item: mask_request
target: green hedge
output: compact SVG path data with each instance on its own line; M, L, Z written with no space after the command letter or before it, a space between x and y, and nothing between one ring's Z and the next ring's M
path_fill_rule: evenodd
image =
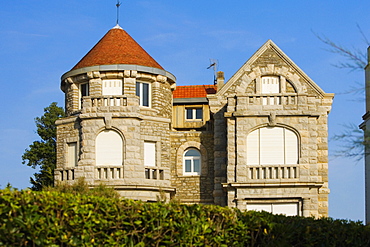
M17 191L6 189L0 191L0 246L370 246L370 232L369 227L356 222L342 220L305 218L301 217L288 217L260 212L242 212L238 210L216 206L196 205L183 205L176 203L149 203L88 195L76 195L51 191L38 192L28 191Z

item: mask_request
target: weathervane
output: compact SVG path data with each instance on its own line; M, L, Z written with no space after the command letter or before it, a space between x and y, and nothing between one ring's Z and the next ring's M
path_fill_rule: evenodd
M119 7L121 6L121 2L118 0L117 1L117 5L116 3L117 11L117 19L116 23L118 26L119 22Z

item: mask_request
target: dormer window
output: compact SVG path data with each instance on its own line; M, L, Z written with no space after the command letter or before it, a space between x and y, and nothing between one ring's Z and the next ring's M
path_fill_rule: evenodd
M141 82L136 82L136 97L137 95L140 99L139 106L151 107L151 86L149 83Z
M186 120L189 121L195 121L202 120L203 116L203 113L202 108L186 108Z

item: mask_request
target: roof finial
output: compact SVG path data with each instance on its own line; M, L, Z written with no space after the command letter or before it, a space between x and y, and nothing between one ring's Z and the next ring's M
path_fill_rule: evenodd
M116 3L117 11L117 18L116 25L119 25L119 7L121 6L121 2L118 0L117 1L117 5Z

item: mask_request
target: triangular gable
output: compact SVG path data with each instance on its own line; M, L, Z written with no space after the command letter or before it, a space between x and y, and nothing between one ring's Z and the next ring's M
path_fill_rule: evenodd
M272 40L269 40L259 48L250 59L248 59L245 63L225 84L222 89L218 91L216 95L223 95L230 91L234 85L246 72L251 71L254 64L261 62L266 64L273 64L279 59L287 67L292 69L310 88L322 97L326 94L321 88L292 61Z

